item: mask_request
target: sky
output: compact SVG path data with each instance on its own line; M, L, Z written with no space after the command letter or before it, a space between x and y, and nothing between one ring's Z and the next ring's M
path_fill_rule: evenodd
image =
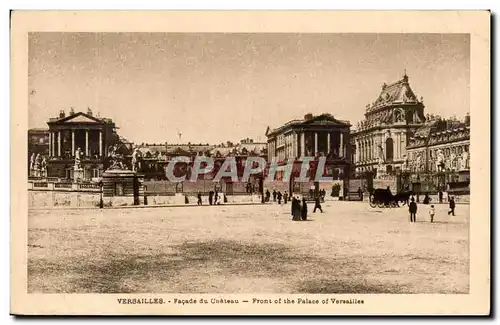
M275 128L293 119L301 119L306 113L329 113L338 119L350 121L352 125L363 119L366 105L376 100L384 82L388 84L401 79L406 69L410 84L417 97L423 97L426 113L462 118L470 109L470 37L465 34L244 34L218 33L208 34L178 33L29 33L29 98L29 128L47 127L48 118L57 116L60 110L86 111L89 106L94 113L115 120L119 134L136 143L218 143L251 138L257 141L266 141L265 132L267 127Z

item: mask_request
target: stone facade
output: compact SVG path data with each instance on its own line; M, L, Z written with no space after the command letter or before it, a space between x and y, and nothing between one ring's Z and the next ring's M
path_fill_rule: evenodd
M411 88L406 72L402 79L390 85L383 84L381 92L376 101L366 106L365 119L358 123L356 130L352 134L351 144L354 150L353 156L356 173L373 172L378 175L395 172L403 169L403 165L406 160L406 148L409 139L414 132L425 123L423 98L419 100Z
M408 154L407 171L413 173L459 172L470 170L470 117L466 115L465 120L461 121L454 119L444 119L440 117L429 116L427 122L419 129L415 132L414 136L409 139L409 143L407 148Z

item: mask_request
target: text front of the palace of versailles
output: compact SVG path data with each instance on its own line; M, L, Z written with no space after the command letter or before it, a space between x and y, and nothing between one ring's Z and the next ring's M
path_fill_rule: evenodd
M292 193L310 193L311 189L340 187L335 196L341 199L357 199L359 187L366 192L375 187L388 186L396 192L406 185L416 193L436 195L440 192L452 192L460 200L468 202L470 116L461 121L425 115L423 99L419 99L410 87L409 78L405 73L401 80L388 85L384 83L379 96L373 103L366 106L365 119L357 123L357 127L351 131L351 124L326 113L315 116L308 114L274 129L266 129L267 143L259 143L247 138L236 144L230 143L216 145L204 144L184 144L134 145L118 135L113 120L93 115L91 110L75 113L72 108L67 116L62 110L59 117L48 119L48 130L36 129L29 131L29 189L33 191L103 192L102 179L106 170L129 170L128 176L112 174L116 182L129 182L128 193L121 184L114 184L105 192L107 196L133 196L142 195L165 196L206 194L211 191L217 191L230 195L249 195L268 190L288 191ZM240 181L249 156L267 159L265 169L244 183L224 177L218 182L213 181L227 156L235 159ZM176 163L174 175L189 175L196 157L211 157L214 161L214 169L194 182L172 182L167 179L166 170L170 162L178 156L190 157L190 163ZM278 171L273 181L266 180L271 164L291 167L290 179L284 179L284 171ZM319 157L326 160L323 175L332 179L328 182L314 182ZM301 170L304 157L309 157L309 182L296 182ZM145 204L147 199L133 199L132 204ZM116 166L117 156L121 163Z

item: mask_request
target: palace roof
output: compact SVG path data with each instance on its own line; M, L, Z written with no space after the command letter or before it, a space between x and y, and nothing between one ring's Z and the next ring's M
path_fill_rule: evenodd
M376 110L382 107L389 106L393 104L410 103L419 103L417 97L413 91L409 84L409 79L405 72L405 74L402 79L394 83L387 85L384 83L380 94L375 102L366 106L366 111L369 112Z
M311 114L306 114L303 119L296 119L292 120L277 128L273 129L272 130L269 126L266 131L266 136L269 136L285 131L294 127L301 127L319 125L327 125L345 127L349 127L351 126L349 121L335 119L330 113L324 113L316 116L314 116Z
M456 119L444 119L438 116L437 118L428 120L423 126L416 130L407 147L409 149L422 147L428 145L430 146L440 144L470 139L470 120L467 116L464 122Z
M61 110L59 117L54 118L50 118L47 124L51 125L52 124L78 123L83 124L107 124L114 125L112 119L93 116L91 111L89 110L87 113L81 112L76 113L72 111L67 115Z

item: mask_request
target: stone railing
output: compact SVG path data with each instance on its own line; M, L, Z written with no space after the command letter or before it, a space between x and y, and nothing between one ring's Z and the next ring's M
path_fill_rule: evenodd
M39 180L35 181L29 180L28 183L28 190L45 191L72 191L95 192L100 192L101 188L99 184L93 183L76 183L55 181L43 180L45 181Z

